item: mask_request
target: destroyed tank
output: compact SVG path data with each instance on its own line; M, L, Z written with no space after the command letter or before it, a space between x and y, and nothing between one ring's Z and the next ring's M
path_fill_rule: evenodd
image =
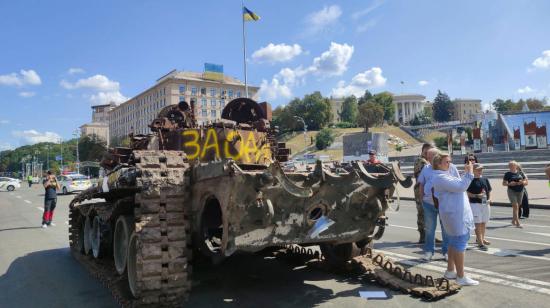
M80 193L70 202L69 239L72 254L110 289L122 306L170 305L178 306L185 302L191 287L191 258L199 253L217 263L237 251L257 252L266 248L295 244L303 246L320 245L324 258L331 262L344 262L355 256L374 239L378 239L384 231L386 211L397 184L410 187L412 180L402 175L397 164L378 166L377 174L369 173L360 161L336 170L326 167L319 161L305 172L284 172L280 163L288 160L291 151L275 140L276 128L271 127L271 109L268 103L259 104L248 98L237 98L226 105L218 122L197 125L194 104L183 102L163 108L150 126L152 135L131 135L131 147L109 149L100 164L107 172L96 186Z

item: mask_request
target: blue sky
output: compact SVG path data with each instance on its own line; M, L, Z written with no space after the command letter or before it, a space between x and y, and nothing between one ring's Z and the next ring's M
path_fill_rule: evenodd
M262 86L261 96L276 106L288 102L291 98L318 90L327 96L386 91L420 93L432 100L439 88L454 98L481 98L486 105L496 98L546 97L550 92L550 1L442 1L438 0L336 1L270 1L248 0L244 4L262 18L259 22L247 22L248 75L250 84ZM156 79L172 69L202 71L204 62L222 63L226 74L243 79L241 21L241 2L237 0L169 1L160 0L106 1L35 1L0 1L0 150L36 142L70 138L73 131L91 119L90 106L111 99L122 101L135 95L152 85Z

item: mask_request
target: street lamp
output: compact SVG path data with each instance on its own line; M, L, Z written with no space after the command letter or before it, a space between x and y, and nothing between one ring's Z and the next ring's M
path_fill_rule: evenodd
M307 146L307 124L306 124L304 119L302 117L296 116L292 116L295 118L299 121L301 121L303 123L304 131L304 138L305 146Z
M77 129L73 132L73 136L77 137L76 138L76 163L77 173L80 174L80 168L79 151L79 139L80 135L79 134L79 130Z

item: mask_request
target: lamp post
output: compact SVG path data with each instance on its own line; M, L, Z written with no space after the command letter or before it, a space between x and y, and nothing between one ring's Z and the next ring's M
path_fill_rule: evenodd
M49 167L49 155L50 145L48 144L46 145L47 151L47 172L50 168Z
M64 173L63 172L63 139L61 138L59 138L60 148L61 157L60 158L60 174Z
M307 146L307 124L306 124L304 119L302 117L296 116L292 116L295 118L299 121L301 121L303 123L304 131L304 138L305 146Z
M79 131L77 128L73 133L73 134L76 138L76 163L77 173L80 174L80 168L79 151L79 140L80 134L79 136Z

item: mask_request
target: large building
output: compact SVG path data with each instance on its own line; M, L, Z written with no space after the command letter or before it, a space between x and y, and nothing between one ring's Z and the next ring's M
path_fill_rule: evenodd
M109 145L109 111L116 107L115 103L109 103L111 104L98 105L92 106L92 122L85 124L80 127L81 133L83 135L94 136L104 141Z
M470 99L458 98L453 101L453 110L452 119L460 121L465 122L480 120L482 113L481 104L481 100L477 99Z
M414 117L416 115L424 111L424 107L426 103L426 97L422 95L418 94L401 94L397 95L393 95L393 102L395 106L395 122L398 122L402 124L408 124Z
M342 105L344 101L344 98L336 98L330 97L329 101L331 108L331 118L330 122L333 123L337 123L342 122L340 115L342 111Z
M180 101L195 102L195 116L200 124L206 123L219 119L226 103L238 97L245 97L245 85L241 81L226 75L221 75L220 79L216 80L203 73L174 70L157 80L153 86L115 108L108 113L110 118L109 125L110 139L122 139L132 132L136 134L146 134L150 132L149 125L163 107L179 103ZM255 100L259 88L254 86L248 86L249 96Z

